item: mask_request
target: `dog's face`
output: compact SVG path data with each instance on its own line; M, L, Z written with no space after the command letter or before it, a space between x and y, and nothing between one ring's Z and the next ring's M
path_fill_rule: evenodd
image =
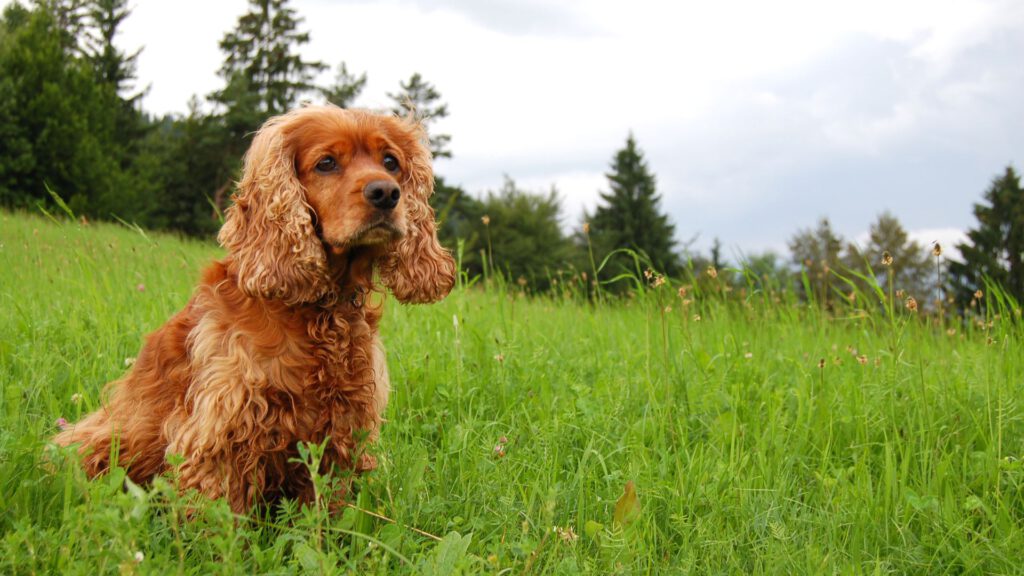
M381 280L401 302L432 302L443 298L454 285L454 261L438 242L433 210L427 201L433 191L433 175L423 129L419 124L398 118L328 106L301 108L266 121L246 154L242 179L218 238L231 254L230 272L237 276L239 285L249 295L278 299L290 304L316 301L330 291L332 274L327 252L340 256L353 248L369 246Z
M314 211L318 233L326 245L334 252L341 252L357 246L385 244L407 233L406 211L403 203L407 203L410 157L416 151L403 148L408 142L408 135L401 124L390 118L377 116L332 116L328 120L299 126L291 136L295 152L295 169L297 177L305 190L307 201Z

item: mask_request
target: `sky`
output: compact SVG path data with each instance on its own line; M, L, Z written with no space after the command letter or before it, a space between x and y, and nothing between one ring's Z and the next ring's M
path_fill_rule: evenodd
M947 250L976 222L971 208L1008 165L1024 169L1024 2L1004 0L774 0L664 1L642 0L387 0L365 1L292 0L312 41L299 49L304 57L369 75L357 107L390 108L388 95L416 71L439 90L451 114L432 128L451 135L452 159L437 159L434 171L477 196L499 188L507 175L523 189L544 193L554 187L562 198L564 229L579 229L584 210L592 211L608 187L606 174L615 153L632 133L657 179L662 208L674 222L679 245L704 253L717 237L727 258L773 250L785 256L787 242L797 231L814 227L825 216L847 241L864 242L870 225L884 210L893 213L922 245L939 240ZM138 62L139 86L149 86L142 107L155 114L184 113L191 95L204 96L224 85L216 73L224 58L217 43L246 10L247 0L134 0L117 42L126 51L143 48ZM320 78L329 83L333 69Z

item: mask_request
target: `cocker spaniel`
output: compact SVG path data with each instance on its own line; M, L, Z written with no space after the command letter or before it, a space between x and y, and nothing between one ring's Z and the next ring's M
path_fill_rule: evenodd
M257 133L245 157L243 175L218 238L229 254L208 267L187 306L147 339L131 371L111 384L106 405L54 437L58 445L78 444L85 470L91 477L108 470L114 457L137 484L169 469L167 455L176 454L185 459L178 470L181 489L195 489L211 498L226 498L235 512L246 512L252 505L287 497L311 502L314 493L309 472L296 460L299 442L319 443L329 438L320 472L373 470L376 461L363 450L365 441L375 440L390 389L384 351L378 333L383 300L366 297L387 287L400 302L421 303L441 300L454 283L454 261L437 240L433 211L427 201L433 190L433 174L423 128L409 120L323 105L303 108L269 119Z

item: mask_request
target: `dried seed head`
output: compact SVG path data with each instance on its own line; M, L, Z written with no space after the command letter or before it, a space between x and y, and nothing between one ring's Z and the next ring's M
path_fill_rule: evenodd
M883 266L892 266L893 262L893 258L891 254L887 251L883 251L881 262Z
M582 226L583 233L585 234L589 234L590 230L590 225L588 222L584 222Z
M820 369L824 369L826 365L826 360L825 358L821 358L818 362L818 368Z
M867 365L868 363L868 358L867 356L862 354L862 355L857 356L857 360L859 364L863 365Z
M485 226L489 226L490 220L489 215L485 215L481 217L481 221Z
M916 299L913 297L908 297L906 300L905 305L908 310L915 313L918 309L918 305Z
M939 242L934 242L932 253L933 256L938 257L942 255L942 248Z
M660 275L656 276L656 277L653 282L653 287L657 288L665 284L665 280L663 276Z
M714 266L708 266L707 271L707 275L711 278L716 280L718 276L718 272Z
M902 289L900 289L896 291L896 297L899 299L904 299L906 295L906 292Z
M974 294L974 298L977 300L981 300L984 296L984 294L982 290L978 289Z

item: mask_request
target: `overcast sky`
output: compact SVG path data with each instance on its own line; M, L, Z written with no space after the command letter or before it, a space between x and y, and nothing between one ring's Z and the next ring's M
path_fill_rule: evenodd
M1009 164L1024 168L1024 1L915 1L703 1L391 0L363 1L293 0L312 42L301 48L303 56L368 74L369 83L356 105L373 108L388 107L399 82L418 72L440 90L451 114L435 129L452 135L453 158L436 161L435 171L474 194L497 189L506 173L526 189L545 191L555 186L562 196L565 228L578 227L583 209L595 207L612 157L632 131L657 179L663 207L675 223L680 242L698 236L695 248L704 252L716 236L725 244L727 256L773 250L785 253L787 239L825 215L847 240L862 239L880 211L891 210L924 244L938 239L947 244L976 222L971 210L993 178ZM184 112L191 94L204 96L223 85L216 73L223 59L217 43L246 10L246 0L135 0L118 42L124 49L144 48L139 60L140 84L151 86L143 106L153 113Z

